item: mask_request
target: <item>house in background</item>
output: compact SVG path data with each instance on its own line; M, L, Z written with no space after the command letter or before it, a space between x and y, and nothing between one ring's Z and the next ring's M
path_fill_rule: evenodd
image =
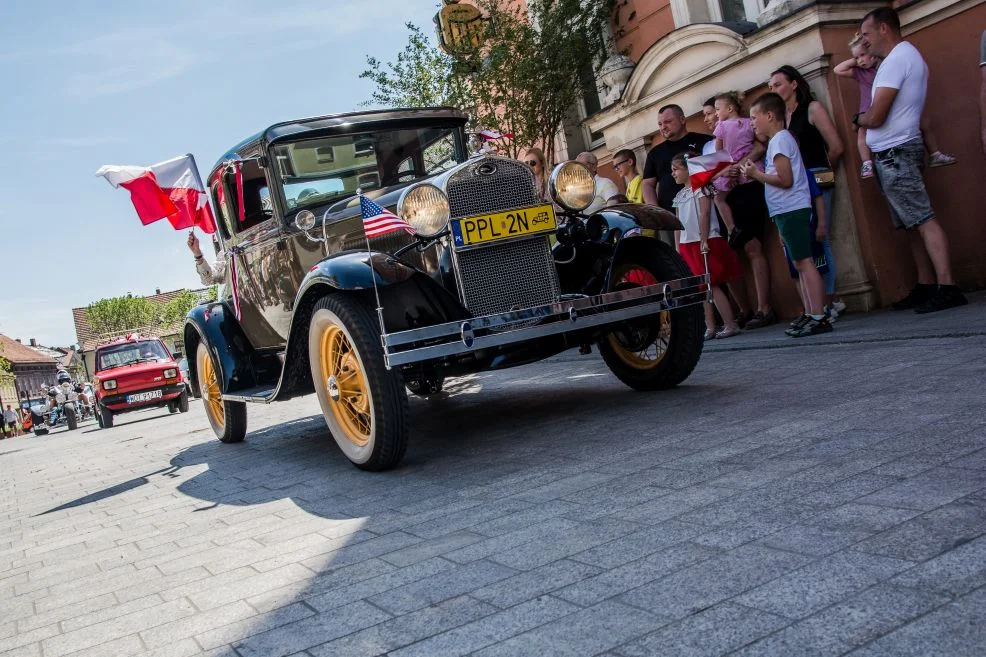
M14 378L12 391L9 385L3 388L3 403L5 408L6 404L29 396L37 397L41 385L53 385L56 381L59 364L58 360L18 341L0 334L0 344L2 344L2 357L9 361Z
M86 307L72 309L77 339L78 351L75 357L80 361L88 379L95 375L95 349L99 345L131 332L137 332L145 336L160 338L172 354L184 352L183 335L182 337L183 321L176 322L173 326L162 327L158 326L136 327L115 334L105 335L97 335L89 325ZM162 306L187 290L180 289L163 293L159 290L154 294L143 298ZM210 288L190 290L201 296L208 292Z

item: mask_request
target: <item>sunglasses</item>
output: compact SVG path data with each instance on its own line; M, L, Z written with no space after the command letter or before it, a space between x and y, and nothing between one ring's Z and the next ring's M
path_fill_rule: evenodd
M630 162L629 160L624 160L624 161L617 163L613 163L614 168L618 168Z
M537 165L541 163L540 162L536 160L529 160L525 163L532 167Z

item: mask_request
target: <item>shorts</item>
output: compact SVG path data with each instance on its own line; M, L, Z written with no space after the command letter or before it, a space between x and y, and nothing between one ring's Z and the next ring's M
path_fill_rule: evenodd
M743 269L736 254L730 248L726 240L721 237L713 237L708 240L709 249L708 264L711 285L719 285L731 282L743 277ZM679 244L679 252L695 276L705 274L705 260L701 252L701 241L683 243Z
M802 209L780 214L772 218L777 226L782 239L791 259L795 262L813 257L811 242L811 221L812 213L809 208Z
M893 222L896 228L914 229L935 217L922 176L925 152L922 138L916 138L890 149L873 153L874 168L879 185L887 200Z
M751 181L737 186L726 196L726 200L732 210L735 224L742 230L732 247L737 250L742 250L745 244L754 238L763 244L766 232L768 213L765 197L764 185L756 181Z

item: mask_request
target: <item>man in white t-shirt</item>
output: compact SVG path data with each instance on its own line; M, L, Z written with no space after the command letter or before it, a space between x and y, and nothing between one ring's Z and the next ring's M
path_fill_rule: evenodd
M966 304L967 300L954 284L950 268L948 240L932 208L922 177L925 150L921 134L920 123L927 92L928 68L918 49L901 37L899 17L891 7L881 7L868 13L861 24L862 45L870 54L883 58L872 85L872 104L869 110L853 118L855 125L867 128L866 141L872 151L876 175L888 203L895 227L908 229L912 254L918 273L918 283L907 296L892 305L895 310L911 309L919 313L933 312Z
M598 164L597 159L591 152L583 152L577 156L576 161L581 163L587 167L593 176L595 183L595 195L592 202L584 211L585 214L589 215L602 209L610 199L619 194L619 190L615 182L606 177L597 174L597 168Z

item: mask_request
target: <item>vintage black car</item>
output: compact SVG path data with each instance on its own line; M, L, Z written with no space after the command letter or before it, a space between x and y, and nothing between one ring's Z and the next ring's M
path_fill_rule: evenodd
M532 170L520 162L502 157L467 154L466 115L450 108L358 112L279 123L240 143L222 157L207 178L211 199L217 210L221 248L227 263L227 283L219 301L190 312L184 331L193 391L202 396L211 425L222 442L240 442L246 435L246 402L267 403L315 392L331 434L350 462L365 470L384 470L398 465L408 446L407 391L422 396L440 391L446 377L531 363L575 347L588 354L595 344L612 373L634 390L660 390L678 385L693 371L703 348L705 276L695 276L660 233L681 227L674 215L650 205L619 205L586 217L580 213L593 199L594 181L586 168L572 161L555 167L550 180L552 199L537 198ZM416 235L403 231L367 240L361 216L360 194L409 221Z

